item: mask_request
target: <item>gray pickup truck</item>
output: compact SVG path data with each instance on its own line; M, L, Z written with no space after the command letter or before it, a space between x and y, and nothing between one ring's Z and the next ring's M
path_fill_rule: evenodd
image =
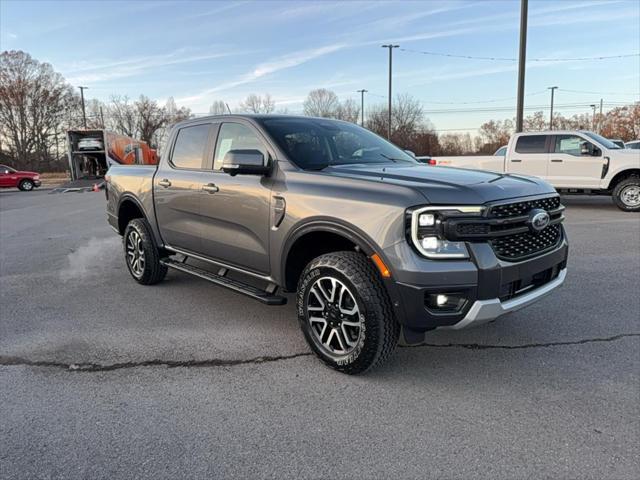
M160 282L170 268L191 274L269 305L283 305L288 298L279 292L296 292L297 315L309 347L327 364L341 372L356 374L382 363L392 353L402 334L407 343L423 342L425 332L436 329L457 329L486 322L535 302L562 284L565 278L568 246L562 223L564 209L555 190L541 179L452 168L434 168L417 162L413 156L367 130L350 123L326 119L293 116L227 115L189 120L174 126L158 166L113 166L107 176L108 221L122 237L126 263L133 278L144 286Z

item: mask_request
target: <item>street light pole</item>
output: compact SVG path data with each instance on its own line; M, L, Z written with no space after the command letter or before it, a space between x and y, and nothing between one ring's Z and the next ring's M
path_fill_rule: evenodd
M523 113L524 95L525 77L526 55L527 24L528 8L528 0L521 0L520 34L519 54L518 77L517 100L516 132L522 132L523 128Z
M391 140L392 124L392 52L394 48L399 48L399 45L387 44L389 45L382 45L382 48L388 48L389 52L389 68L388 91L388 139Z
M548 87L551 91L550 115L549 128L551 130L553 130L553 118L554 98L554 91L559 87L555 86L552 86L554 87Z
M596 106L595 104L591 104L590 106L592 109L593 110L592 115L592 131L595 131L595 127L596 111Z
M368 90L364 89L363 89L356 91L359 92L361 95L361 126L365 127L364 126L364 93L368 92Z
M88 89L88 87L81 86L77 87L80 89L81 93L82 112L83 116L83 123L85 130L87 127L86 117L85 106L84 95L83 93L85 89Z

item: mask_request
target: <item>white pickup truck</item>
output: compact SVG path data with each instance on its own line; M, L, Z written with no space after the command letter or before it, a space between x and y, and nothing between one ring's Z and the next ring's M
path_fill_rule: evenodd
M512 136L507 147L504 155L476 156L433 157L429 163L433 165L486 170L503 173L531 175L541 178L552 184L560 193L577 194L611 195L616 205L622 210L632 212L640 211L640 151L621 148L605 138L590 131L550 131L542 132L519 133Z

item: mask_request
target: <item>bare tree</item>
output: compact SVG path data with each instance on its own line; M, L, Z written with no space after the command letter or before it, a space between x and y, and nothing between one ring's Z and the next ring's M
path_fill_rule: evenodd
M542 111L538 111L533 114L528 116L524 118L523 123L523 127L524 131L542 131L548 128L548 123L546 117Z
M219 115L226 114L227 112L227 107L224 101L218 100L217 100L213 102L209 108L209 113L212 115Z
M73 102L73 90L64 80L62 76L54 71L50 64L39 62L23 51L6 51L0 54L0 135L3 139L3 145L15 159L18 167L23 168L33 167L37 163L48 162L50 158L50 151L55 142L58 126Z
M406 94L401 94L396 97L393 107L392 114L392 133L391 140L398 145L407 149L413 138L422 128L431 128L425 123L423 109L419 101L410 95ZM388 107L385 105L375 105L368 111L368 116L367 127L379 135L386 137L388 126Z
M308 95L303 104L303 110L305 115L312 116L330 118L335 117L339 106L338 96L333 92L329 90L321 88L321 89L312 90Z
M117 96L113 95L111 99L108 110L112 124L112 128L117 132L124 135L132 137L138 137L138 126L136 106L130 102L127 96Z
M245 112L259 114L267 114L272 113L275 109L275 103L269 93L266 93L263 97L252 93L248 95L244 101L240 103L239 108Z
M165 110L158 105L156 101L152 100L142 94L135 103L135 107L137 119L137 130L140 135L140 139L146 142L150 145L154 142L154 138L157 131L165 126L168 121Z
M512 121L508 119L501 121L492 120L481 125L479 129L480 135L484 141L484 145L481 150L481 153L492 153L500 147L507 144L512 133L514 126Z
M358 123L359 118L360 114L360 108L357 102L352 99L347 99L339 104L336 110L335 115L336 118L342 120L354 123Z

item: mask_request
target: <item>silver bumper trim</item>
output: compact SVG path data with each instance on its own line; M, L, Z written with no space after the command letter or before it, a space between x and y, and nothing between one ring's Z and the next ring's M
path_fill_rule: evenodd
M464 318L459 322L453 325L440 327L440 329L452 329L457 330L488 322L500 316L523 308L533 303L549 294L555 289L562 285L565 279L567 271L566 268L559 272L558 276L550 282L530 292L517 297L508 301L502 302L498 299L480 300L475 301Z

